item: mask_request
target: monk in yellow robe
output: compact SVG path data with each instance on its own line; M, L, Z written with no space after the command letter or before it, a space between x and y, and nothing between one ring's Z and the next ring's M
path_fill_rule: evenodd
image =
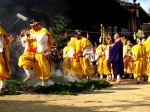
M36 48L37 50L36 40L30 36L30 32L28 30L27 32L26 30L25 35L26 36L22 37L21 42L22 42L22 46L25 48L23 53L19 58L18 62L18 66L24 69L27 76L23 81L25 82L30 79L32 79L34 74L35 58Z
M133 54L133 66L134 68L133 73L134 79L138 80L137 81L137 84L142 83L144 79L143 78L146 74L146 60L147 62L146 54L146 50L143 44L142 45L142 40L139 38L137 38L137 44L133 46L131 50L132 50Z
M150 35L143 43L143 44L145 47L146 51L147 63L147 67L146 74L148 77L148 81L150 84Z
M1 94L4 90L6 83L6 79L7 79L11 76L12 72L10 69L9 62L9 53L8 49L9 43L10 42L8 37L7 36L6 32L5 32L1 26L0 27L0 92Z
M68 43L67 46L71 47L73 53L72 56L71 55L71 53L70 56L71 58L72 57L71 71L69 71L73 74L71 75L75 75L79 77L86 76L87 78L94 74L94 70L92 68L90 64L90 58L88 57L91 52L92 55L93 51L93 47L90 41L86 38L81 35L81 31L79 29L75 30L75 37L72 37Z
M95 57L97 61L97 70L100 75L100 80L103 80L103 75L106 75L106 80L109 81L111 80L111 65L112 64L108 63L109 51L109 41L111 40L107 39L103 41L102 44L99 45L96 49Z
M47 79L51 78L50 77L51 67L51 65L47 57L49 51L53 44L53 39L49 31L45 28L41 26L40 26L39 22L34 19L33 18L30 22L31 29L29 30L30 34L30 36L34 38L35 40L36 38L37 46L37 47L35 55L35 66L36 78L42 81L42 86L48 85L47 84Z
M65 46L63 50L63 58L62 67L64 71L64 72L66 75L71 74L73 75L74 73L73 68L72 70L73 66L72 68L73 61L73 57L74 51L71 46Z
M129 74L129 78L132 78L133 71L133 67L132 56L133 54L131 50L131 46L132 44L130 40L127 40L126 45L123 46L123 55L124 69L124 78L126 74Z

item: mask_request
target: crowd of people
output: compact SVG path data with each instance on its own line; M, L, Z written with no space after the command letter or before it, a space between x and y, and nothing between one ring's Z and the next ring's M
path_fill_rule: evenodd
M21 35L21 38L18 37L18 44L25 48L24 50L18 59L18 66L25 71L27 77L22 81L25 82L32 79L34 74L37 79L41 81L41 86L47 86L47 81L50 77L52 68L58 70L56 69L61 69L61 72L66 75L72 75L77 77L81 80L86 79L93 77L99 78L97 79L102 80L110 81L114 81L119 84L121 83L121 79L126 77L128 73L129 77L135 79L137 84L144 83L142 82L148 80L146 81L150 82L150 74L149 70L150 64L150 37L145 39L141 30L137 34L136 43L137 44L133 45L130 40L120 37L119 33L114 34L113 39L111 37L107 37L103 38L102 42L95 48L88 38L86 38L82 35L82 31L80 29L76 29L74 33L74 37L72 37L64 48L58 51L57 47L53 47L53 38L49 31L45 28L40 25L39 22L34 19L33 18L30 22L31 29L23 32L25 33ZM8 38L6 33L0 26L0 69L1 67L0 76L0 92L3 92L5 87L7 78L11 77L12 72L10 68L9 61L9 52L8 47L13 38ZM114 38L114 43L113 41Z
M101 42L95 50L93 46L88 39L82 36L80 30L76 30L75 33L75 37L72 37L65 48L64 49L63 56L64 54L63 69L66 75L67 74L71 74L76 76L80 78L81 79L85 78L96 77L101 80L114 81L119 84L121 83L121 78L126 78L135 79L136 83L136 84L140 84L146 81L150 82L149 71L149 47L150 37L146 38L145 40L143 31L139 30L138 31L136 35L136 40L135 38L136 43L137 44L133 45L130 40L128 40L124 37L120 37L119 33L114 34L113 39L109 37L110 38L107 37L103 38L102 43ZM114 38L114 42L112 41Z

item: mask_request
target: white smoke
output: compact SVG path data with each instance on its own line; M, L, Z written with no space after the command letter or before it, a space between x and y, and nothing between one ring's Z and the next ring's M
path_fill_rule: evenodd
M60 84L68 82L80 82L80 80L75 76L71 74L64 74L61 68L57 69L57 70L53 68L52 69L50 74L50 78L49 79L44 82L46 82L46 86L48 86L56 84ZM34 86L34 87L38 86L42 84L42 81L37 79L36 80L36 75L34 75L32 79L27 81L27 85L30 86Z

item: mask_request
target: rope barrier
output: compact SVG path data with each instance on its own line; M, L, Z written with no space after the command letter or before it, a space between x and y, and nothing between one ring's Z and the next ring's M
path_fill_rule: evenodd
M111 32L108 31L104 33L135 33L133 32L120 32L114 31L116 32ZM81 29L81 33L82 32L95 33L99 33L100 35L100 30L99 32L87 31L82 31ZM74 32L76 30L65 30L68 32ZM150 33L150 31L144 31L144 33Z

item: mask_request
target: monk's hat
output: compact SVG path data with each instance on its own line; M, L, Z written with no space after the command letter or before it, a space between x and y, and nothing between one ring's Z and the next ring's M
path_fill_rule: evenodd
M142 30L138 30L138 33L137 31L136 36L140 38L145 37L144 32Z
M39 22L34 19L33 18L30 22L30 26L33 26L39 24Z

